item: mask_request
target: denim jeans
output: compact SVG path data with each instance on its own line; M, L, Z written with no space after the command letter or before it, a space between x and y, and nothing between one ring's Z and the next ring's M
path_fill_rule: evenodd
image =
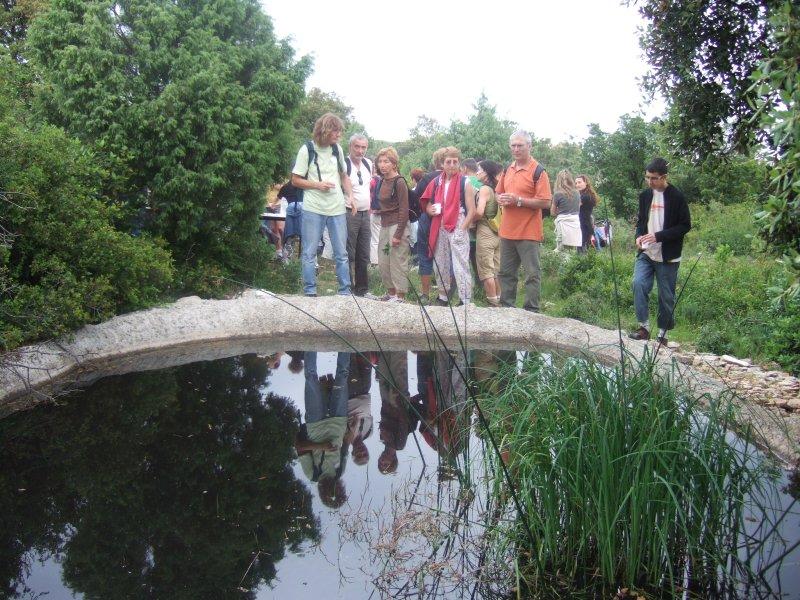
M348 390L348 382L350 359L350 353L344 352L338 352L336 371L333 384L330 390L324 389L319 380L317 369L317 352L306 351L304 356L305 368L305 423L316 423L328 418L347 416Z
M423 211L418 220L417 239L417 243L416 248L420 275L433 275L433 258L429 254L429 238L431 223L431 218Z
M642 251L638 256L635 262L633 280L634 303L636 318L639 323L649 323L649 295L652 289L654 278L657 282L658 288L658 303L657 324L659 329L669 330L674 328L675 293L679 262L668 263L654 261Z
M302 227L302 258L301 262L304 294L316 294L316 258L317 248L325 227L327 226L331 241L335 263L335 271L339 286L338 294L350 295L350 277L348 257L346 249L347 237L347 227L345 214L330 216L323 215L306 210L303 214Z

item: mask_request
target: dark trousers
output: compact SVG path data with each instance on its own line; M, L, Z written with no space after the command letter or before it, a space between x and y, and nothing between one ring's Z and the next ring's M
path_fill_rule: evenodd
M510 240L500 237L500 243L501 257L498 277L501 289L500 305L513 308L516 304L516 298L518 278L518 271L521 265L525 275L525 293L523 309L539 313L540 283L539 242L530 240Z
M353 293L358 296L363 296L369 289L368 277L371 231L369 210L359 211L354 215L348 210L347 215L347 230L348 234L347 249L351 273L351 279L354 283L353 288Z

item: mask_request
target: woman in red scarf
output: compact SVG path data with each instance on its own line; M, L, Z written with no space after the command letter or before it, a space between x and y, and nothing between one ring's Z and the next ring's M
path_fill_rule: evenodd
M420 199L420 204L432 218L429 241L429 255L433 257L435 273L440 284L438 304L447 306L451 285L451 268L461 300L465 305L471 301L473 280L470 270L469 252L470 246L468 230L475 214L475 206L474 202L475 190L460 170L461 153L456 147L443 148L443 173L431 181Z

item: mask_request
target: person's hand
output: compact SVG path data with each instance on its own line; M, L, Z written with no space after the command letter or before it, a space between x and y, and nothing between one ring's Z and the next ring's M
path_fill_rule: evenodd
M516 199L514 195L509 193L504 192L497 196L498 203L504 206L508 206L516 203Z
M334 183L333 182L325 181L320 181L322 182L318 182L317 189L327 192L332 190L336 187Z
M401 241L400 239L393 237L391 240L391 244L393 247L397 247L400 245Z
M351 196L350 200L351 204L351 213L354 217L357 213L358 212L356 203L353 200Z
M636 240L636 246L641 249L648 245L656 242L655 234L649 233L638 237Z

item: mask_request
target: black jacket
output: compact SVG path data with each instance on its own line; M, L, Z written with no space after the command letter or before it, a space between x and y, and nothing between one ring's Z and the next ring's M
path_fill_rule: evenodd
M684 235L691 229L691 221L689 208L685 198L681 191L672 184L668 184L664 192L664 228L655 234L656 241L662 243L662 255L665 262L671 261L681 256ZM650 208L653 197L653 190L648 188L639 195L639 205L636 229L636 238L647 233Z

